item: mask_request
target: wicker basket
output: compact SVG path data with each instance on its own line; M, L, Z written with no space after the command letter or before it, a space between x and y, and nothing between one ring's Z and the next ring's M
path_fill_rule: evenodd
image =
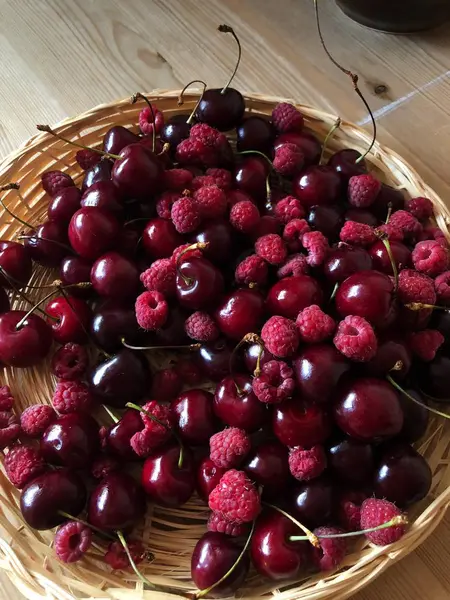
M112 572L101 562L101 548L94 547L86 559L73 565L63 565L56 560L51 546L53 533L34 531L22 521L18 505L19 493L0 471L0 507L2 511L0 549L0 564L20 591L29 599L38 600L50 599L61 600L113 598L124 600L152 599L165 596L174 600L178 595L144 591L143 586L131 572ZM419 449L427 458L433 473L433 485L429 497L413 510L413 525L401 540L385 549L360 542L348 556L339 571L325 576L316 576L286 585L281 589L251 573L245 587L238 593L255 600L273 594L277 600L322 600L326 598L341 600L350 596L372 581L389 566L417 548L437 527L450 503L449 433L450 425L446 419L432 418L428 433ZM205 530L207 508L195 498L180 510L150 507L142 532L143 539L155 556L155 562L141 569L151 581L188 591L193 590L190 574L190 554L195 543ZM0 164L0 185L12 182L20 182L23 202L14 190L3 195L4 201L15 213L32 223L40 223L46 211L45 195L40 184L40 175L47 170L56 168L67 172L75 179L83 175L74 159L75 149L46 134L41 134L32 138ZM111 125L136 126L140 104L133 105L127 99L110 104L99 106L74 118L63 121L54 128L69 139L82 138L85 144L100 146L104 134ZM450 212L440 198L421 179L417 173L394 152L376 143L369 159L372 168L383 180L413 196L427 196L434 202L437 224L447 233ZM11 386L20 410L34 402L48 403L54 384L47 364L36 369L18 370L8 369L0 375ZM372 139L367 132L344 121L329 144L329 151L350 147L365 150ZM167 116L190 111L198 98L198 93L186 94L183 108L177 105L178 91L156 91L150 94L151 99ZM298 105L306 118L307 127L323 139L337 117L307 106ZM250 94L246 98L247 111L256 114L269 114L279 98ZM3 212L0 221L0 238L15 239L22 226ZM55 275L50 271L37 267L29 284L49 283ZM13 306L21 308L26 304L19 298L13 297ZM27 296L37 298L36 290L27 288Z

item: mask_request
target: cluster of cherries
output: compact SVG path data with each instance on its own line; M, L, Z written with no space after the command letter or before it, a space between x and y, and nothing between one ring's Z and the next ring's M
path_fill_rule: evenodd
M0 362L4 367L27 368L39 364L58 343L50 365L57 382L51 405L31 405L18 418L8 386L0 388L0 439L6 472L21 494L20 505L25 522L37 531L57 527L54 547L61 561L76 562L89 550L93 534L109 544L103 559L115 569L130 566L151 586L135 565L151 556L132 533L145 515L146 500L176 509L196 492L211 509L207 530L192 552L192 578L202 597L231 595L245 580L251 562L259 574L276 581L291 581L314 566L323 571L337 568L346 553L346 538L361 532L374 544L389 544L404 535L406 519L402 511L428 494L432 477L427 461L410 445L425 435L430 412L446 416L431 405L450 399L450 354L444 342L450 333L450 280L448 242L431 221L434 207L426 198L409 199L368 172L364 156L354 149L338 150L324 163L324 147L305 126L302 114L290 104L277 104L271 116L245 114L245 101L241 93L228 85L223 89L206 89L191 115L180 114L166 121L156 106L147 105L139 115L140 134L116 125L105 134L102 150L81 148L75 158L85 173L80 187L63 171L44 172L41 180L48 197L48 219L37 227L24 223L23 243L0 241ZM59 270L59 276L30 311L10 309L10 294L25 298L34 263ZM103 428L92 415L105 409L113 423ZM94 363L89 364L87 344L98 350ZM2 189L20 194L19 185L11 184ZM140 481L128 472L130 462Z

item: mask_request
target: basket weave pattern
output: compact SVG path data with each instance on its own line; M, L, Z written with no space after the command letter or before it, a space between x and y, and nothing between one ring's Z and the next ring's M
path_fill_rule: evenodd
M111 572L102 561L103 549L95 544L86 559L72 565L63 565L56 560L51 544L54 533L35 531L22 521L18 503L19 493L0 471L0 567L6 571L19 590L28 598L34 600L74 600L82 598L134 600L166 597L175 600L177 595L143 590L143 586L131 572ZM325 576L314 576L278 589L272 584L251 573L244 588L238 593L254 600L274 595L277 600L322 600L326 598L342 600L355 593L374 579L392 563L402 558L419 546L437 527L450 503L450 425L447 420L432 418L428 433L418 449L427 458L433 473L433 485L429 497L413 510L412 516L413 524L403 538L387 548L377 547L360 542L348 556L339 571ZM151 581L188 591L194 590L190 575L190 556L194 545L205 530L207 508L195 497L179 510L150 506L141 533L144 541L155 555L155 562L141 569ZM23 201L14 190L3 195L3 200L12 211L32 224L41 223L46 212L47 204L41 185L41 174L50 169L59 169L68 173L79 183L83 173L75 161L75 149L47 134L38 134L0 164L0 186L10 182L20 182ZM60 123L53 128L68 139L82 140L85 145L100 147L105 132L113 125L132 127L136 130L140 103L133 105L126 99L111 104L98 106L90 111ZM409 196L427 196L434 202L437 225L448 234L450 212L438 196L400 156L376 143L367 161L382 180L405 191ZM34 369L4 371L5 383L11 386L19 411L34 403L49 403L55 382L46 363ZM344 147L351 147L364 151L370 143L370 134L352 124L343 122L329 143L329 153ZM198 93L185 94L183 107L177 105L178 91L155 91L148 96L168 117L181 112L190 112L198 98ZM305 116L306 126L323 140L337 116L307 106L297 105ZM269 114L280 98L250 94L245 96L248 113ZM0 238L15 239L24 228L4 211L0 218ZM49 283L55 279L55 272L36 267L29 285ZM38 299L41 291L28 288L24 292L29 298ZM13 308L23 308L27 305L18 297L12 297Z

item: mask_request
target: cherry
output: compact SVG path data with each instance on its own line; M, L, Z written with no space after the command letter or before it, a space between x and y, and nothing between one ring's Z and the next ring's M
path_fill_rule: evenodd
M370 247L369 252L373 262L373 268L388 275L393 275L392 263L386 247L383 242L380 240ZM401 242L393 240L389 242L390 247L397 269L402 269L408 267L411 262L411 251Z
M346 211L345 216L344 214L345 221L354 221L360 223L366 224L372 227L376 227L379 223L379 221L375 215L370 211L365 209L357 208L352 207Z
M251 230L250 236L253 241L256 241L258 238L271 233L280 234L281 228L280 223L277 218L270 215L263 215L258 222L254 229Z
M328 448L327 455L328 468L338 481L342 481L350 485L361 485L366 483L371 478L375 468L374 455L372 447L369 443L362 442L349 438L344 438L337 442L332 442Z
M331 422L328 414L324 409L317 405L309 405L305 403L296 396L274 407L273 418L272 424L274 433L281 443L287 446L296 446L311 447L317 444L324 442L330 434L331 430Z
M26 485L21 494L20 505L22 515L27 524L34 529L41 530L52 529L66 520L65 516L60 513L63 511L75 517L84 509L87 495L85 486L77 474L66 469L59 469L53 471L49 471L39 476Z
M337 203L340 198L341 190L341 180L337 172L331 166L318 166L314 165L305 169L293 179L293 193L301 202L304 208L309 210L312 206L319 205L328 205Z
M59 275L61 281L63 286L67 286L80 283L89 282L92 265L92 261L76 256L67 256L61 261ZM71 295L76 296L85 297L90 295L90 289L87 287L71 287L70 291Z
M306 131L300 132L291 132L280 134L275 140L274 147L275 151L281 144L290 143L294 144L300 148L304 155L305 162L305 166L310 166L314 164L318 164L322 153L322 146L319 140L313 134Z
M392 212L404 209L405 200L402 192L391 187L386 184L382 183L380 191L371 207L371 211L382 220L385 220L388 214L390 208Z
M0 240L0 286L7 288L20 287L25 286L28 282L31 276L32 270L32 263L30 255L26 247L16 242L5 240Z
M141 144L135 143L127 146L120 151L119 156L121 158L116 160L112 169L111 178L122 196L149 202L152 197L158 192L161 182L163 170L162 163L152 151Z
M253 374L258 364L258 358L260 369L265 364L270 361L276 359L266 348L261 348L260 344L252 343L247 346L244 353L244 357L245 365L248 371Z
M68 224L72 216L80 207L81 192L76 186L71 186L62 189L53 196L50 200L47 210L48 219L61 222L61 223Z
M81 198L81 207L96 207L111 212L119 219L123 216L124 210L124 206L119 193L112 181L100 181L90 186L83 194Z
M100 348L106 352L111 353L116 352L123 348L122 339L132 345L145 345L148 335L138 326L134 309L123 306L105 306L98 309L92 319L90 332L94 342Z
M179 345L187 345L193 342L186 336L184 325L188 315L184 310L177 306L171 308L168 319L162 328L158 329L156 332L156 336L157 344L162 346Z
M208 499L211 492L216 487L227 470L216 466L208 456L203 458L197 468L196 482L197 492L201 499L206 503L208 503Z
M84 177L81 188L82 193L91 186L101 181L109 181L111 178L111 174L113 163L110 159L104 157L97 164L86 171Z
M0 287L0 314L8 312L10 309L10 303L8 295L4 289Z
M379 441L396 435L401 431L403 424L403 414L398 396L393 387L385 381L373 378L361 378L347 383L341 387L336 398L334 406L334 414L337 425L348 435L363 441Z
M384 378L388 373L394 374L396 379L403 379L408 373L411 367L412 359L411 352L405 342L398 338L388 339L379 342L376 354L373 359L364 365L364 370L370 375Z
M139 137L131 131L123 126L118 125L110 128L105 134L103 141L103 150L108 153L113 154L117 154L128 145L139 142Z
M238 152L247 151L258 151L270 156L275 135L275 131L271 123L265 117L259 116L250 116L243 120L240 125L236 128L236 143Z
M267 421L268 413L265 405L258 400L252 390L252 381L249 376L239 374L234 377L229 376L224 378L216 387L214 398L214 413L227 425L240 428L250 432L256 431Z
M92 267L90 278L93 288L100 296L109 297L116 299L127 298L136 298L140 287L139 271L135 263L117 252L112 251L103 255L96 260Z
M69 224L68 234L70 243L75 252L83 258L94 260L101 256L103 253L113 248L117 242L120 229L117 219L109 212L96 207L83 207L74 214Z
M91 494L88 507L88 522L99 529L106 532L131 529L144 517L146 505L143 490L133 477L123 472L118 472L106 476L94 489Z
M43 266L48 267L54 267L58 266L62 259L70 253L70 249L68 245L67 230L67 226L63 223L52 220L48 220L37 227L34 231L28 232L24 238L24 245L33 260Z
M147 494L153 501L160 505L175 508L180 506L187 502L195 490L195 468L192 453L188 448L184 447L182 453L182 466L179 465L180 453L179 445L165 447L156 451L144 461L141 479L142 486Z
M438 351L434 359L430 362L420 364L419 376L419 380L422 391L437 401L448 402L450 399L450 357L446 348ZM1 351L0 349L0 361L1 359ZM1 332L1 324L0 329Z
M176 231L172 221L166 220L159 218L149 220L142 234L142 242L145 252L153 259L170 257L175 249L184 243L183 237Z
M40 317L34 314L29 314L22 323L23 318L28 314L24 311L18 310L14 310L0 314L0 362L12 367L21 368L30 367L35 365L45 358L49 351L52 344L52 331L45 321Z
M296 485L293 491L292 506L294 516L304 525L308 527L316 527L325 522L329 522L336 504L335 493L334 487L330 479L324 475L305 483Z
M192 124L187 122L189 115L185 114L178 114L169 118L162 128L160 134L160 139L165 143L169 143L171 147L171 150L176 148L180 142L189 137Z
M343 224L342 210L338 206L332 205L319 205L317 206L312 206L307 219L311 228L322 232L329 240L338 239L340 230Z
M178 261L176 283L176 292L179 303L183 306L192 310L200 310L204 308L215 306L223 291L224 287L224 281L221 271L215 267L212 263L203 257L195 257Z
M326 344L316 344L305 347L300 354L295 357L292 364L298 387L301 397L308 401L322 405L328 404L332 399L334 393L339 383L345 374L349 372L351 367L350 363L334 346Z
M211 343L202 345L198 354L198 363L204 374L213 381L217 382L226 377L229 372L229 370L232 348L223 337Z
M247 334L258 329L264 312L264 299L262 295L258 290L244 288L236 290L224 298L220 304L216 308L214 315L215 320L222 334L229 338L239 341Z
M341 282L351 275L358 272L372 270L372 259L370 255L365 249L346 245L340 245L331 251L324 263L323 267L323 271L327 279L333 283Z
M197 445L208 444L210 437L218 430L218 423L213 411L213 394L201 389L192 389L184 392L177 398L171 402L171 409L181 440L191 445Z
M442 333L445 338L444 345L448 344L450 340L450 310L437 310L433 311L432 318L430 325L432 328L436 329Z
M267 198L267 192L266 181L269 174L269 166L266 160L259 156L245 156L236 166L234 172L234 184L236 188L246 193L256 200L260 204L265 202Z
M249 569L249 559L247 554L236 564L243 549L236 540L218 532L207 532L198 541L192 554L191 563L191 578L199 590L205 590L211 587L229 572L235 564L235 568L225 580L208 593L208 597L219 598L233 596L237 589L241 587L245 580Z
M412 505L426 497L430 489L432 481L432 472L426 460L408 444L400 442L393 442L384 446L374 479L374 492L377 497L385 498L402 508Z
M73 297L59 296L50 300L45 309L47 314L57 319L57 322L49 318L48 323L52 330L54 340L61 344L65 344L71 342L80 344L84 344L88 342L88 333L92 316L92 311L86 302L79 298Z
M288 462L288 449L279 442L275 440L261 443L250 452L241 468L245 471L250 478L259 486L263 486L263 492L265 497L273 498L282 495L285 491L291 478Z
M137 255L141 238L141 230L137 222L132 224L128 224L121 229L116 247L117 251L124 256L135 260Z
M321 305L323 298L323 294L319 283L313 278L307 275L296 275L298 276L285 277L274 284L267 294L266 307L270 314L283 316L295 320L301 310L313 304Z
M235 253L236 245L235 235L229 223L223 220L218 220L214 221L210 221L202 225L200 229L195 233L191 239L192 243L206 243L207 245L203 251L203 255L212 262L220 265L229 262L231 256Z
M107 450L113 454L118 456L126 461L138 459L130 444L131 437L137 432L142 431L143 425L140 413L133 409L127 409L122 415L118 422L108 428L104 439L106 444Z
M99 452L100 444L98 423L89 415L75 412L62 415L45 430L40 441L40 449L44 460L50 464L76 469L88 467Z
M360 152L353 149L347 148L338 151L331 156L327 164L334 169L340 176L344 184L347 184L351 176L367 173L367 166L365 160L363 159L358 162L355 162L362 157L361 156Z
M414 403L403 394L400 394L400 402L403 412L404 420L402 429L398 437L409 443L413 443L419 441L425 434L429 423L430 413L425 406L429 403L420 393L413 389L405 388L406 393L413 397L424 406Z

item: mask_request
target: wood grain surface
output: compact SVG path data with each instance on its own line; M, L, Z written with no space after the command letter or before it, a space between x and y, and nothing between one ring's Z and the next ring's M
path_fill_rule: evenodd
M216 32L217 25L224 22L233 26L242 40L243 60L235 81L239 89L283 96L322 107L349 120L364 124L368 122L366 111L354 93L348 79L328 61L319 44L315 28L312 0L0 0L0 157L5 155L34 133L36 123L52 123L101 103L156 88L180 88L191 79L204 79L211 86L224 84L235 62L235 48L230 37ZM450 147L450 23L432 32L407 37L382 34L360 27L341 14L332 0L321 0L323 32L330 49L338 60L360 76L361 87L375 113L379 127L379 140L401 153L444 198L450 199L449 153ZM429 540L414 553L383 575L372 585L354 596L355 600L442 600L450 598L450 519L449 515ZM0 598L14 600L22 598L2 573L0 579Z

